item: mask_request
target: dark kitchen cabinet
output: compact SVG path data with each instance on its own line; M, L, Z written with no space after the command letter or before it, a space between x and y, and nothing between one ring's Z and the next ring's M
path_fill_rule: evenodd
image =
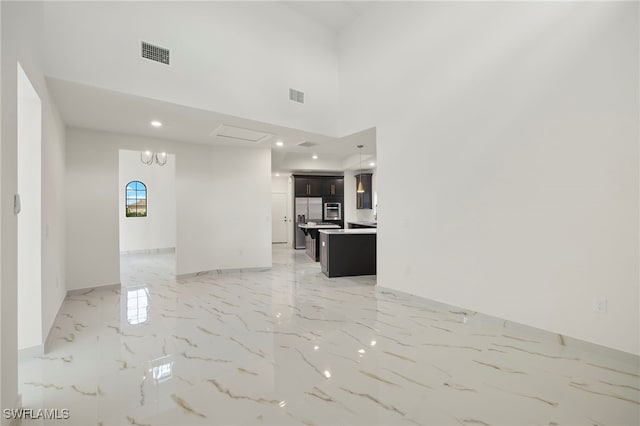
M322 180L318 179L309 179L309 191L308 195L314 197L321 197L322 195Z
M294 175L294 188L296 197L323 197L326 199L331 199L336 200L344 197L344 178L337 176L318 176Z
M329 178L323 180L323 184L322 193L323 197L332 198L340 198L344 196L344 179L340 178Z
M308 189L308 179L304 178L297 178L297 176L294 180L295 196L309 196L307 195Z
M322 196L322 180L315 178L305 178L295 177L294 179L295 195L298 197L317 197Z
M360 193L356 192L356 209L372 209L372 173L362 173L355 176L356 182L356 191L359 182L361 181L364 187L364 192Z

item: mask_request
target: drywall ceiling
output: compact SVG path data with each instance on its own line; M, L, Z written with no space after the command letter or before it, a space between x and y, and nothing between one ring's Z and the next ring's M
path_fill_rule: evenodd
M357 144L363 144L363 162L375 161L375 129L370 129L341 138L337 138L224 114L180 105L53 78L47 78L48 88L66 124L70 126L201 144L233 146L252 148L272 148L272 168L273 172L308 171L338 171L358 168L360 164L354 159L358 153ZM256 142L215 136L215 131L222 125L232 126L273 135ZM301 147L296 144L306 141L313 142L313 147ZM150 124L154 119L163 123L162 127L156 128ZM281 140L285 146L279 147L275 144ZM311 157L315 154L319 157L315 160Z
M44 72L49 77L210 111L220 111L232 115L338 137L336 114L338 109L339 87L337 36L335 32L303 15L281 2L267 1L197 1L193 2L167 1L48 1L43 3L44 42L42 47ZM141 57L141 41L170 50L170 66ZM305 104L289 101L289 92L292 88L305 93Z
M284 3L301 14L333 31L338 32L350 24L368 9L376 1L285 1Z

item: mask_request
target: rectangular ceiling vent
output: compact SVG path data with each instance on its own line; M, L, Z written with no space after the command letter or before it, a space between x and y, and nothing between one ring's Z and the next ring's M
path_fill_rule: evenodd
M168 65L170 64L170 53L169 49L164 48L142 41L141 44L141 55L143 58L162 63Z
M290 88L289 91L289 99L292 101L304 104L304 92L303 92Z
M307 148L312 147L316 145L317 144L312 142L306 141L305 141L298 143L297 146L305 147Z
M222 124L211 133L211 136L218 137L241 142L245 142L258 143L267 140L275 135L269 133Z

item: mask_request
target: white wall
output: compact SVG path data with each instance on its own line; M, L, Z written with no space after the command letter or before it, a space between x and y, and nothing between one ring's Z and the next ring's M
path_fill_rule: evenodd
M64 150L64 129L57 110L49 98L40 62L42 45L42 4L33 2L0 2L1 14L1 55L1 116L0 137L2 144L0 150L1 191L2 197L0 219L1 249L1 319L2 351L0 359L0 404L3 408L12 407L16 403L18 390L17 359L17 219L13 212L13 194L17 192L17 64L19 60L42 102L42 151L43 155L42 172L42 226L49 229L48 237L43 236L42 269L42 306L43 338L48 334L53 318L58 311L65 294L64 247L64 224L61 198L54 198L63 190L60 177L64 168L64 158L58 154ZM1 418L2 425L7 422Z
M336 37L334 33L278 2L55 2L45 2L46 32L46 59L47 75L66 80L275 124L335 136L338 84ZM140 40L171 49L171 66L140 59ZM306 93L304 105L289 101L289 87Z
M120 150L119 157L119 206L118 211L119 218L120 252L154 249L175 248L176 238L176 210L175 171L176 159L174 154L167 154L167 162L163 167L156 164L146 165L141 162L140 151ZM147 186L147 217L126 217L125 210L125 186L132 181L141 181Z
M68 128L67 133L67 189L68 217L67 238L67 271L69 288L82 288L111 284L119 282L118 208L119 202L118 154L120 149L162 151L173 153L176 159L176 213L177 217L176 240L176 274L184 274L217 269L254 268L271 267L271 200L270 151L266 149L251 149L198 145L74 128ZM87 195L81 200L72 195L79 193Z
M289 188L289 181L290 175L286 174L282 174L278 176L273 175L271 180L272 186L271 185L272 192L280 193L284 193L288 192Z
M356 174L360 173L360 170L349 170L344 172L344 192L345 190L344 203L345 227L348 227L347 222L354 221L377 221L374 217L374 208L370 209L356 209L356 193L357 187ZM372 173L372 204L375 208L374 199L374 195L377 189L376 186L376 179L377 175L375 169L364 169L361 173Z
M17 155L18 191L20 195L21 209L18 219L18 270L17 274L18 282L18 350L35 346L43 343L42 316L42 148L42 104L38 95L21 66L18 63L17 80L18 85L17 102L18 111L17 118Z
M3 292L4 274L3 270L5 258L3 254L4 245L3 230L3 218L6 213L6 201L0 201L0 332L4 335L6 322L11 320L10 316L6 321L3 318L4 313ZM7 364L4 359L4 350L13 351L12 342L4 343L4 338L0 338L0 383L4 383L5 373L5 369L12 366ZM2 53L2 10L2 4L0 4L0 100L3 98L3 84ZM10 394L13 394L14 377L13 374L9 374L8 385L0 385L0 406L5 406L5 387ZM3 136L1 129L1 124L4 120L2 114L2 102L0 102L0 176L4 182L5 175L3 173L3 153L4 149ZM0 184L0 200L5 200L7 197L4 186ZM0 425L4 424L9 422L0 420ZM17 350L17 340L15 349Z
M378 255L378 284L640 355L638 242L639 194L638 153L639 82L638 3L405 3L376 5L341 35L341 133L377 126L378 194L384 202L379 214ZM594 297L608 298L608 314L595 313L592 308Z
M42 258L42 305L43 339L47 337L59 310L66 295L66 264L65 217L67 213L65 202L65 159L66 129L59 112L51 101L47 100L44 105L43 112L42 165Z

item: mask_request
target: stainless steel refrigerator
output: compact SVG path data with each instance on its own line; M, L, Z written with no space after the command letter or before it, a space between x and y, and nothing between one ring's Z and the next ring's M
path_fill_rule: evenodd
M294 218L296 219L294 223L295 228L294 233L295 237L294 242L294 249L305 249L305 234L298 226L299 223L305 223L309 221L320 222L322 221L322 197L295 197L295 207Z

